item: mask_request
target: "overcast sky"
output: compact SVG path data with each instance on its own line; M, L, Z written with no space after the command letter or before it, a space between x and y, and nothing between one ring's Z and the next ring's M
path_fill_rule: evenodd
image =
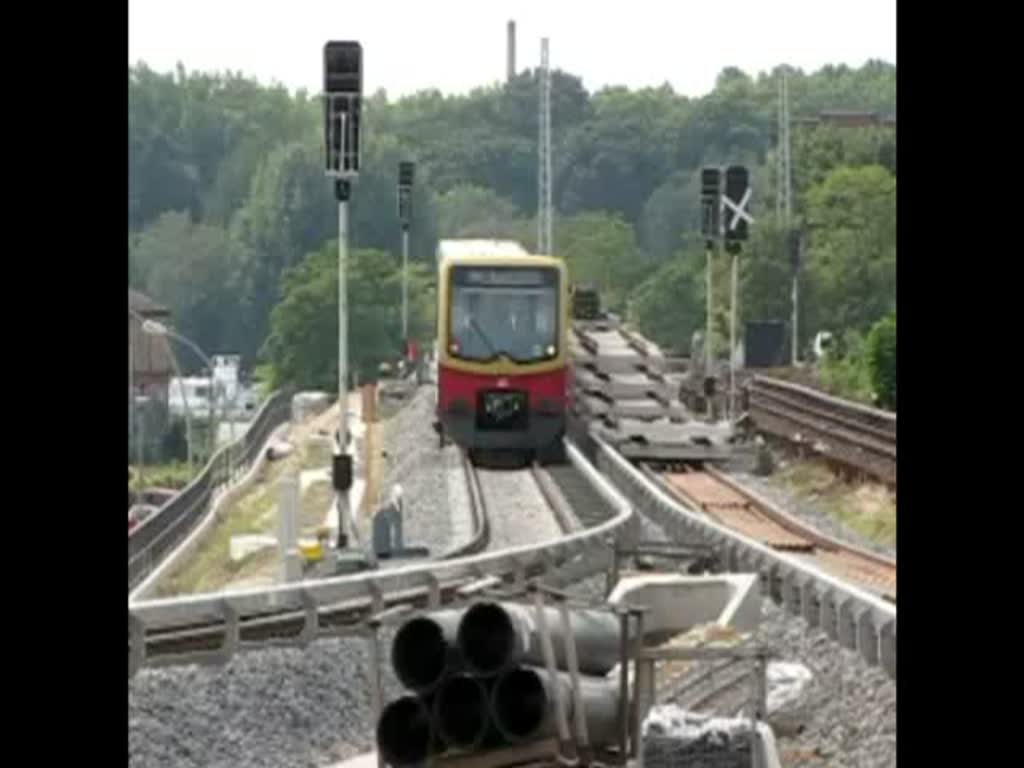
M179 60L190 70L238 70L265 83L274 81L316 93L321 86L322 46L327 39L358 39L364 47L364 90L369 93L383 87L392 98L429 87L456 94L505 79L507 20L517 21L517 69L526 69L539 63L540 37L549 37L551 66L582 77L587 90L618 84L639 87L669 82L677 92L697 97L710 91L721 68L734 65L753 75L783 62L811 71L829 63L857 66L872 58L896 62L896 0L629 0L612 3L604 0L362 0L129 0L129 64L142 60L158 71L170 71Z

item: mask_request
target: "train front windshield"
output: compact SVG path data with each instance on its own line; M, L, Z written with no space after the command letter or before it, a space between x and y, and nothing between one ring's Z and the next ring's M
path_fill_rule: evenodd
M451 306L449 352L452 356L466 360L487 361L503 356L520 363L551 359L557 355L559 272L551 267L482 267L454 266L451 271Z

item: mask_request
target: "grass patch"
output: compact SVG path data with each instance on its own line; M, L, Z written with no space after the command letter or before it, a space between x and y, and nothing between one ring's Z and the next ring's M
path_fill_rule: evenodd
M257 553L235 563L230 560L230 540L235 535L270 533L278 500L277 481L283 473L285 462L277 462L264 468L252 491L239 499L226 510L186 563L158 585L157 596L164 596L208 592L222 589L233 579L237 577L248 561L267 553Z
M333 498L333 488L330 480L320 480L310 484L303 493L300 500L298 527L300 531L317 528L322 524L329 506Z
M190 472L187 461L182 461L155 465L147 465L141 468L134 465L129 465L130 478L129 483L129 490L134 492L140 490L140 476L145 487L162 487L176 489L184 488L196 473L197 475L203 466L197 463L194 472Z
M332 438L319 435L311 435L302 450L303 456L301 462L301 469L306 470L321 469L332 465L333 442Z
M777 487L796 494L822 509L852 530L874 542L892 547L896 546L896 497L883 485L869 483L850 485L834 475L823 463L812 460L794 462L771 477L770 482Z
M276 549L256 552L237 562L230 561L230 541L233 536L249 534L277 534L277 510L280 497L279 482L287 473L297 476L302 469L321 469L330 466L332 443L314 431L316 416L313 421L291 428L288 439L295 447L293 452L281 459L263 465L247 492L221 509L218 519L188 560L172 572L156 588L158 597L219 591L237 581L246 580L266 574L280 560ZM305 526L315 527L321 524L333 494L329 479L316 482L307 487L300 497L298 528L301 532Z
M279 482L286 472L295 472L305 458L303 446L287 457L264 465L249 491L222 510L219 519L183 567L171 574L158 588L158 596L209 592L223 589L232 581L243 576L242 570L251 571L254 563L259 564L268 553L255 553L237 562L230 561L230 541L233 536L249 534L276 534L276 514L279 502Z

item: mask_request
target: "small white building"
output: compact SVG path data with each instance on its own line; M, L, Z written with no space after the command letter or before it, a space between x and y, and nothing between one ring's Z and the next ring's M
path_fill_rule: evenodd
M241 361L240 355L213 355L212 362L214 367L213 377L218 387L218 396L223 398L223 404L235 403L240 397L239 380L239 372Z
M187 404L191 416L196 419L209 419L211 404L215 407L218 419L223 420L238 411L244 411L247 394L239 381L239 372L241 359L239 355L214 355L211 359L213 366L212 379L214 388L211 392L211 379L207 376L197 376L171 379L168 388L168 407L174 416L184 416Z
M210 379L205 377L170 378L168 390L168 407L171 414L176 417L184 417L187 411L192 419L204 420L210 418L211 403L211 394ZM224 400L218 399L218 411L222 411Z

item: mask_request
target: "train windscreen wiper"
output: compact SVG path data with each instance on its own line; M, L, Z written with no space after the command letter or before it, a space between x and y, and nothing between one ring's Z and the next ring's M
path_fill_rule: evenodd
M469 323L488 347L491 354L491 359L494 359L500 356L500 354L484 331L482 329L474 317L470 314L469 319Z

